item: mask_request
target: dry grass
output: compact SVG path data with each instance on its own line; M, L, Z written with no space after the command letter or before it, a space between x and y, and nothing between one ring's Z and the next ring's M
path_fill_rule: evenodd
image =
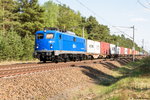
M0 62L0 65L6 65L17 64L30 63L36 63L40 61L38 60L35 60L31 61L4 61Z
M87 95L82 98L83 100L88 99L85 97L89 97L91 94L93 95L92 100L150 100L150 65L150 57L146 58L136 62L128 64L117 69L118 70L113 70L116 74L116 71L122 74L122 78L119 78L119 80L108 86L102 85L104 84L95 85L82 93Z

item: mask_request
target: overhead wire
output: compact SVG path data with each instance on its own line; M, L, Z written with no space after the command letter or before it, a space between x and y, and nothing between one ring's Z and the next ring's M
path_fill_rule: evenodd
M110 26L111 27L115 29L121 33L122 33L127 36L131 39L133 39L133 37L132 37L124 32L125 31L122 31L116 27L114 26L104 18L100 16L92 10L83 4L81 1L77 0L76 0L79 4L85 8L90 12L94 14L94 15L98 17L109 24ZM63 5L63 3L61 1L57 0L55 1L61 5Z
M148 0L146 0L149 5L150 5L150 1Z
M58 2L59 4L63 4L58 0L55 1Z
M139 0L136 1L143 7L149 10L150 10L150 8L146 6Z
M92 10L83 4L81 1L77 0L76 0L79 4L86 8L86 9L92 13L96 16L100 18L106 22L113 28L117 30L130 38L133 39L132 37L119 29L115 27L109 22L106 20L104 20L106 19L100 16Z

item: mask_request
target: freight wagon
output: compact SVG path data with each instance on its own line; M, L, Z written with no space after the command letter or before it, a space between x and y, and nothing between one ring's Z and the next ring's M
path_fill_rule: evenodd
M100 49L101 53L100 51L100 57L103 58L110 58L110 44L105 42L100 42Z
M100 43L96 41L91 40L87 40L87 44L86 42L87 46L86 50L87 48L86 55L87 55L89 59L98 58L99 58L100 54Z
M120 54L121 56L125 56L125 48L124 47L120 47Z

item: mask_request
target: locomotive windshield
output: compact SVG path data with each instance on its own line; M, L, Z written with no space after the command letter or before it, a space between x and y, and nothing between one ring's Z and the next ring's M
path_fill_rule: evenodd
M37 37L37 39L43 39L44 38L44 34L38 34Z
M54 35L53 33L49 33L47 34L46 35L46 39L51 39L55 36Z

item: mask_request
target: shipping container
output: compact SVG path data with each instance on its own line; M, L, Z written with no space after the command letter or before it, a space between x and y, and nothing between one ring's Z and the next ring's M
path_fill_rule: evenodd
M91 40L87 40L87 53L88 55L92 55L94 59L95 58L98 58L100 54L100 42L95 41Z
M112 44L110 44L110 51L111 55L113 55L117 53L116 51L117 51L116 45Z
M119 46L112 44L110 44L110 51L111 55L120 55L121 53L121 48Z
M132 49L128 48L128 55L132 55Z
M124 54L127 55L128 55L128 48L125 48L124 50Z
M110 44L105 42L100 42L100 49L101 53L100 51L101 55L101 56L105 56L110 55Z
M120 55L121 53L121 47L117 47L117 49L116 54Z
M135 55L137 55L137 51L135 49Z
M125 53L125 48L124 47L120 47L121 49L120 53L122 54L120 55L124 55Z
M94 53L95 52L94 47L94 41L92 40L87 40L87 53Z
M100 42L94 41L94 53L101 55L100 54Z

